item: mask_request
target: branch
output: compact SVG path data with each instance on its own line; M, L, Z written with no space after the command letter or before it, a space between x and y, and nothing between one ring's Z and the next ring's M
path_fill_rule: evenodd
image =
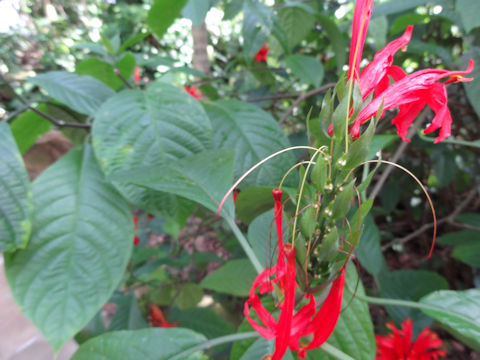
M456 226L467 228L473 230L480 231L480 228L464 224L460 224L455 222L455 218L476 198L477 192L477 185L468 192L466 197L454 211L446 217L442 218L437 221L437 225L440 225L446 223ZM402 238L397 238L382 246L380 250L384 251L391 247L395 245L402 245L415 238L424 232L430 229L434 226L434 223L425 224L413 232L406 236Z
M375 186L369 196L370 199L374 199L378 195L391 172L394 170L394 166L390 166L384 170ZM427 113L424 109L413 125L409 130L406 137L409 140L416 134L420 126L423 122ZM409 142L403 140L392 157L390 161L396 163L400 158L403 154L407 147Z
M288 117L299 104L304 101L308 98L315 95L322 93L335 86L335 84L334 83L330 83L317 88L312 90L305 93L300 94L290 107L287 110L284 114L279 121L279 123L284 123Z
M70 122L65 121L57 119L46 113L34 107L22 96L15 91L12 86L2 74L0 74L0 78L7 86L18 99L24 104L27 109L31 110L49 121L53 124L59 127L68 127L75 128L90 129L91 125L86 123Z
M119 70L120 69L115 68L114 71L115 75L129 88L131 89L133 88L132 86L121 73Z

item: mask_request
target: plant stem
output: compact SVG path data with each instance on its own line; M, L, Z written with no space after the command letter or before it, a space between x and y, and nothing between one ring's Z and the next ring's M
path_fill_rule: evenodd
M261 336L256 332L246 332L244 333L240 333L229 335L224 336L209 340L205 342L190 348L172 357L170 360L178 360L185 359L189 355L198 351L207 349L226 343L253 338Z
M327 343L324 343L320 348L320 350L324 351L324 352L338 360L353 360L355 359L346 354L341 351L335 347Z
M478 326L478 324L474 321L456 312L450 311L438 306L426 304L424 303L405 300L395 299L379 298L362 295L356 293L355 297L362 301L364 301L373 304L398 306L407 307L423 310L429 310L444 314L461 320L469 323L473 326Z
M233 219L229 217L225 217L225 218L231 229L237 238L250 261L255 268L258 273L263 272L264 268L259 261L250 245L240 229L238 227Z

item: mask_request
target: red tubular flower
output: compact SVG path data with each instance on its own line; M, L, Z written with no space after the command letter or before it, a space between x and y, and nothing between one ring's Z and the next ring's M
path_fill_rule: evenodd
M268 48L265 42L255 56L255 61L258 62L266 62L269 49Z
M166 320L162 311L159 307L153 304L150 304L150 317L152 325L156 327L161 327L166 328L175 327L179 324L176 322L169 322Z
M255 280L250 290L249 297L244 306L244 314L252 326L260 335L269 340L275 338L275 351L269 358L273 360L281 360L288 348L294 351L298 351L298 356L304 359L307 351L320 346L325 342L333 331L339 317L343 294L345 274L343 269L338 277L333 283L326 299L318 311L315 299L311 293L304 296L309 301L295 313L295 291L298 285L296 279L295 248L290 244L283 245L282 228L282 190L276 189L272 191L275 201L274 209L279 249L277 264L261 272ZM281 312L278 320L263 306L258 295L273 292L275 288L275 283L283 294L282 302L278 306ZM300 342L302 338L313 334L313 339L305 345ZM261 322L254 321L250 315L250 309L254 310Z
M349 68L348 79L354 78L354 80L359 78L359 72L363 49L373 6L373 0L356 0L352 25L352 34L349 59Z
M446 356L446 351L442 348L443 343L436 333L433 332L426 326L413 343L412 341L412 319L407 319L402 324L401 329L396 329L393 323L390 322L387 326L392 332L390 335L376 335L377 349L376 360L438 360L438 358Z
M395 66L392 66L393 60L393 55L398 51L406 46L410 40L413 29L413 26L409 25L401 37L389 43L381 50L376 53L372 61L362 70L359 81L359 85L362 95L362 101L375 89L375 95L379 94L389 86L389 76L391 76L396 82L405 76L404 71Z
M133 217L134 225L134 231L137 232L138 230L138 218L134 213ZM134 236L133 245L136 246L140 243L140 238L136 235Z
M240 189L234 189L232 194L233 200L234 205L236 205L237 199L240 192Z
M462 76L472 72L474 63L471 58L467 69L463 71L451 71L440 69L426 69L407 75L397 82L391 85L373 100L361 111L350 129L353 138L359 137L360 126L374 116L383 102L383 109L386 110L399 107L400 111L396 118L392 121L396 126L399 134L403 140L408 141L405 137L409 127L417 115L423 108L426 105L430 106L436 115L431 124L424 132L427 133L440 129L439 136L435 139L436 144L451 135L451 124L452 120L447 105L447 95L445 87L445 83L437 83L437 81L447 77L451 78L446 83L452 82L471 81L473 78L465 78Z
M136 66L134 72L133 78L135 83L138 83L141 79L141 68L138 66Z
M197 100L201 100L203 96L201 92L197 87L192 85L193 86L184 86L184 90L192 96Z

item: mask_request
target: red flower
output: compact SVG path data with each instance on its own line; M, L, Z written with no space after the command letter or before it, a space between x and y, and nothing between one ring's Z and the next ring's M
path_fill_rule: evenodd
M376 96L388 87L390 82L389 76L391 76L396 82L405 76L405 74L398 66L392 66L393 60L393 55L399 50L406 47L406 46L410 40L413 29L413 26L409 25L401 37L389 43L381 50L376 53L372 61L362 70L359 81L359 85L362 95L362 101L375 89L375 94Z
M443 344L441 339L427 327L420 333L416 340L412 342L412 319L407 319L402 324L402 329L396 329L392 321L386 325L393 333L386 335L376 335L377 349L376 360L436 360L440 357L446 356L446 351L442 348Z
M134 225L134 231L137 232L138 230L138 218L134 213L133 217ZM136 235L134 236L133 245L135 246L139 244L140 242L140 238Z
M141 79L141 69L138 65L137 67L136 65L133 77L135 83L138 83Z
M407 141L406 136L408 129L419 112L427 105L435 112L435 116L431 124L424 132L427 133L440 129L439 134L434 143L437 143L450 136L452 119L447 104L447 96L445 84L452 82L471 81L471 78L465 78L462 76L472 72L474 63L471 58L467 69L463 71L451 71L440 69L425 69L405 76L400 80L391 85L374 99L364 108L361 111L350 129L353 138L359 137L360 126L376 114L382 103L385 111L399 106L399 113L392 121L397 128L397 132L403 140ZM451 78L444 83L438 83L437 81L447 77Z
M296 277L295 250L292 244L283 245L282 230L282 190L276 189L272 191L275 201L274 210L278 241L278 255L277 264L270 268L266 269L257 276L249 292L249 297L244 306L244 314L251 325L260 335L267 339L275 339L275 352L270 356L270 360L281 360L288 348L294 351L298 351L298 356L304 359L307 351L320 346L325 342L333 331L339 316L343 293L345 274L343 269L338 277L333 283L326 299L318 311L315 299L312 294L306 294L304 298L308 299L308 303L295 312L295 290L297 286ZM263 306L257 293L263 294L275 291L275 285L284 294L279 306L280 312L278 320ZM256 322L250 315L250 308L255 311L262 324ZM305 343L300 340L305 337L313 334L313 338Z
M358 79L359 75L359 71L365 39L366 37L373 6L373 0L357 0L355 5L354 14L352 25L352 34L350 50L348 79Z
M255 61L258 62L266 62L267 60L267 55L269 50L265 43L262 46L255 56Z
M155 305L154 304L150 304L150 316L151 322L154 327L161 327L166 328L175 327L179 324L176 322L168 322L165 318L161 309Z
M193 86L184 86L184 90L192 96L197 100L201 100L201 99L203 96L200 90L196 87L192 85Z
M232 198L233 196L233 201L234 205L236 205L237 199L240 192L240 189L234 189L233 191Z

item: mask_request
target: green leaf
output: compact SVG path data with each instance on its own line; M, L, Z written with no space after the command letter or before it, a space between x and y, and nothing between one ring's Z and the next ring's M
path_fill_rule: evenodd
M315 23L315 16L312 14L314 10L306 11L305 6L289 5L288 4L279 10L278 17L279 23L286 33L289 50L292 49L298 44L305 39L309 32L313 30ZM306 9L309 9L308 5Z
M466 245L470 245L478 241L479 241L480 232L473 230L463 230L461 231L453 232L437 237L436 242L440 244L461 246Z
M263 338L259 338L247 349L240 359L241 360L252 360L263 359L267 355L273 353L275 348L275 342L272 340L270 341Z
M189 0L185 6L182 11L182 15L186 18L190 19L195 27L199 27L202 23L207 13L211 6L211 0Z
M11 124L11 131L21 154L25 154L30 147L44 134L48 132L51 128L51 123L43 117L31 110L29 110L17 116ZM39 111L47 112L47 105L41 104L37 107Z
M235 208L237 217L244 223L248 225L258 216L273 208L273 200L272 193L273 187L268 187L250 187L242 190L238 196ZM282 200L286 200L287 196L285 193Z
M129 38L123 43L121 45L118 51L120 53L124 52L125 51L130 47L136 44L141 41L148 36L152 34L148 31L142 30L144 31L134 35L133 35Z
M381 297L417 301L423 296L430 293L435 290L448 289L448 283L443 277L436 273L422 270L399 270L391 272L384 272L378 277ZM427 317L418 310L412 308L388 306L386 309L397 325L407 318L413 318L414 328L417 333L431 323L431 319Z
M396 135L390 134L381 134L377 135L374 135L371 142L369 149L369 152L365 160L370 160L376 158L376 154L391 144L396 140L400 138Z
M480 19L477 14L478 10L479 4L477 0L456 0L455 7L456 12L459 13L464 27L467 33L468 33L475 28L480 27Z
M480 116L480 103L478 100L480 96L480 81L472 81L463 83L468 99L470 103L475 110L478 116ZM473 59L476 64L480 64L480 47L476 46L478 47L473 47L465 52L462 56L460 60L460 68L465 69L468 64L469 59ZM480 79L480 66L476 65L473 70L471 74L465 75L476 79Z
M346 354L351 356L357 360L372 360L375 358L376 346L374 335L374 331L367 303L355 298L351 301L352 295L347 289L355 290L359 279L353 264L347 267L345 290L342 302L342 311L334 331L328 339L329 344L337 348ZM306 359L314 360L324 360L333 358L324 353L320 348L309 352ZM363 284L360 282L357 289L358 294L365 295Z
M26 316L36 325L56 350L66 341L83 328L109 298L121 279L132 249L133 227L131 208L123 198L104 178L88 145L83 152L79 147L72 150L38 177L33 185L34 214L32 236L26 248L5 257L6 275L14 297Z
M248 259L238 259L229 261L221 267L216 270L203 279L200 285L206 289L238 296L247 296L251 286L256 276L256 272Z
M114 67L111 65L96 58L89 58L82 61L76 65L76 72L80 74L87 75L94 77L115 90L118 90L126 85L123 82L114 72ZM126 54L118 64L118 68L121 74L125 79L129 79L133 74L135 66L135 58L130 54Z
M480 351L480 289L471 289L463 291L436 291L424 297L419 301L423 304L437 306L450 311L452 315L428 309L421 309L427 314L442 324L446 326L447 330L456 336L460 335L468 339L469 345Z
M215 147L220 148L233 149L235 153L235 178L239 177L251 167L268 156L289 146L288 140L281 128L270 114L253 105L234 100L222 100L212 103L205 103L204 106L215 130L214 139ZM273 185L277 186L285 173L294 164L294 159L291 153L284 153L268 161L247 177L241 185L245 187L252 186Z
M147 18L147 24L158 39L161 39L175 19L175 18L179 16L181 12L187 1L188 0L155 0L154 3L148 13Z
M137 300L133 292L128 294L116 294L108 301L117 305L114 316L108 329L109 331L116 330L134 330L146 328L148 325L141 312L138 305Z
M340 76L343 71L343 67L346 62L346 54L347 42L343 34L339 29L337 25L329 16L318 14L317 19L324 29L335 54L336 59L337 71L337 75Z
M441 146L435 146L432 151L430 156L433 164L433 168L437 183L438 188L442 188L448 185L453 181L457 174L459 170L455 160L455 154L449 147L444 144L438 144Z
M274 223L274 217L273 208L271 210L255 218L248 227L248 240L258 260L266 267L270 267L275 262L277 245L277 236L276 227Z
M372 38L374 46L377 51L383 48L387 41L388 24L386 16L379 16L372 19L368 27L368 36Z
M233 180L233 153L230 151L223 151L214 150L187 157L173 164L157 167L144 167L112 174L111 179L119 181L123 183L131 183L145 187L150 189L178 195L194 201L201 204L212 211L216 212L221 200L231 184ZM233 217L233 204L230 200L222 209L222 213Z
M371 215L367 215L364 222L364 228L358 245L355 250L356 254L361 265L373 276L377 276L388 267L387 266L380 247L380 233Z
M6 122L1 122L0 125L0 226L0 252L12 251L26 246L30 236L31 230L31 219L33 210L32 197L30 183L23 161L23 160L9 126Z
M93 116L100 106L110 97L114 95L114 91L109 87L100 81L90 76L71 73L63 71L51 71L29 79L34 84L42 88L54 99L64 104L74 110L83 114Z
M473 267L480 267L480 233L477 231L476 237L471 240L475 240L475 243L473 243L466 245L457 246L452 253L452 257L457 259L462 262Z
M135 360L139 359L146 360L167 360L189 349L206 341L206 338L202 335L187 329L177 328L171 328L167 329L150 329L131 331L122 331L107 333L88 341L81 346L70 360Z
M178 322L182 327L190 329L202 334L210 339L230 334L234 331L233 325L227 322L214 311L210 308L202 308L196 307L181 311L173 312L171 314L168 318L168 320Z
M144 166L159 167L169 162L176 161L184 157L201 152L212 147L212 132L210 122L201 105L191 96L181 89L161 82L155 82L146 91L134 90L126 90L114 96L105 103L99 111L93 125L93 146L101 167L108 177L114 172L130 170ZM151 213L162 215L175 213L176 205L175 197L171 195L133 185L121 184L119 180L115 185L125 197L137 206ZM164 174L163 170L160 175Z
M429 0L404 0L400 1L394 0L390 0L390 1L383 3L375 5L373 8L372 18L394 14L400 13L410 9L415 8L418 6L426 4Z
M203 296L203 291L201 286L197 284L191 283L187 283L182 285L181 285L179 289L176 289L176 295L174 299L173 305L177 306L181 310L191 308L197 305L201 300Z
M287 67L291 70L294 75L296 76L302 81L317 87L322 83L324 75L324 70L322 65L318 59L314 57L298 54L287 57L286 62Z
M244 0L223 0L224 5L225 3L224 11L224 15L223 20L231 20L239 14L242 9L244 5Z
M274 23L274 15L272 9L259 1L253 0L244 0L242 35L244 40L243 49L244 57L248 59L252 59L266 41L272 30Z

